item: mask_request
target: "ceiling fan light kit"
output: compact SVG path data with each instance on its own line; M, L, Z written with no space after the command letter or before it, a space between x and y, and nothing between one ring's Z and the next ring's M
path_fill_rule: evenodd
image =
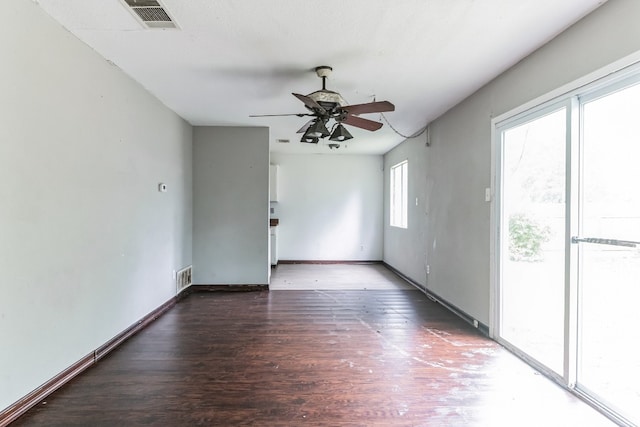
M331 135L329 139L332 141L345 141L353 138L353 137L344 126L340 123L339 123ZM330 148L332 148L331 145L333 144L329 144Z
M303 134L300 142L311 143L318 143L319 139L328 138L332 141L344 141L354 138L342 124L352 126L371 131L376 131L382 127L382 123L360 117L361 114L395 111L395 107L390 101L381 101L352 105L347 105L343 97L338 93L326 89L326 80L332 71L332 66L316 66L315 71L318 77L322 79L322 89L306 95L291 93L297 98L303 102L308 111L308 113L264 115L254 115L250 117L273 116L289 116L293 115L315 117L296 132ZM331 120L335 121L333 132L328 132L327 123ZM340 144L330 144L330 148L338 148Z
M300 142L306 143L317 144L318 144L319 140L317 137L311 137L303 136Z
M330 133L321 119L316 119L311 125L304 134L305 137L325 138L330 135Z

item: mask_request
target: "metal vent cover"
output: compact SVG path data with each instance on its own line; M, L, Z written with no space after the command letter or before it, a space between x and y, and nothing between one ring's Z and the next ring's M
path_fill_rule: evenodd
M164 7L156 0L124 0L129 9L138 19L143 25L149 28L177 28L177 26Z
M192 266L190 265L178 271L175 276L176 282L176 288L178 294L183 290L192 285Z

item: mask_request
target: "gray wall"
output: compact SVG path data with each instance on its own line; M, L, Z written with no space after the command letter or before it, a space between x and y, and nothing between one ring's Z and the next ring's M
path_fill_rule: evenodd
M194 132L193 153L194 195L193 250L194 254L193 273L194 284L268 284L270 268L268 254L269 204L269 128L247 127L195 127Z
M425 145L426 139L424 135L417 138L408 140L388 153L384 157L384 261L422 286L426 285L426 270L427 242L428 236L426 219L428 214L427 209L431 195L429 190L433 187L427 183L427 159L429 151ZM408 159L408 196L407 229L389 226L390 218L390 168L396 164Z
M490 275L490 204L484 201L484 189L491 186L491 119L623 58L640 51L640 26L636 24L640 11L640 3L636 0L610 0L601 7L438 119L431 126L431 147L427 148L427 164L418 176L412 175L410 191L426 194L425 218L420 223L410 223L410 232L394 236L385 220L385 260L416 280L425 264L417 255L425 251L425 242L413 240L413 233L419 234L426 230L426 257L431 269L427 282L428 288L483 323L489 323ZM385 155L385 164L391 163L404 150L412 151L408 141ZM402 258L412 259L409 266L399 263Z
M71 365L174 296L176 291L172 271L191 264L191 150L192 128L123 73L64 30L31 1L14 1L3 4L3 22L0 32L0 206L0 407L5 408ZM159 181L168 184L168 193L157 192Z
M284 260L382 260L382 227L382 184L383 180L382 155L299 155L272 153L271 163L279 165L278 178L278 203L271 204L275 211L273 216L280 219L278 230L279 259Z

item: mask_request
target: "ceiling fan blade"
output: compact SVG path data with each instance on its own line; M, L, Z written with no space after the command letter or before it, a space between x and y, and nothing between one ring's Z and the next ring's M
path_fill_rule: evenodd
M355 116L348 115L342 122L344 124L350 125L371 131L375 131L381 128L383 125L382 123Z
M313 119L311 120L309 120L304 126L299 129L296 133L305 133L307 130L311 125L314 121Z
M312 114L300 113L292 113L290 114L271 114L255 115L251 115L248 117L271 117L290 116L295 116L300 117L309 116L313 116Z
M314 111L316 111L323 115L326 114L326 110L319 104L316 101L309 97L304 95L293 93L292 93L295 97L302 101L307 107Z
M360 114L373 113L395 111L395 106L391 102L387 101L378 101L380 102L375 102L345 106L341 109L346 110L348 114Z

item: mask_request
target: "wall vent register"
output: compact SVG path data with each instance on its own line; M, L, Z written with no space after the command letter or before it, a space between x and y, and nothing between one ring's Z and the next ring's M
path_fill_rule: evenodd
M176 273L176 287L178 293L190 286L191 286L192 282L192 266L188 266L180 270Z
M125 0L125 2L131 11L145 27L152 28L178 28L166 10L157 0Z

